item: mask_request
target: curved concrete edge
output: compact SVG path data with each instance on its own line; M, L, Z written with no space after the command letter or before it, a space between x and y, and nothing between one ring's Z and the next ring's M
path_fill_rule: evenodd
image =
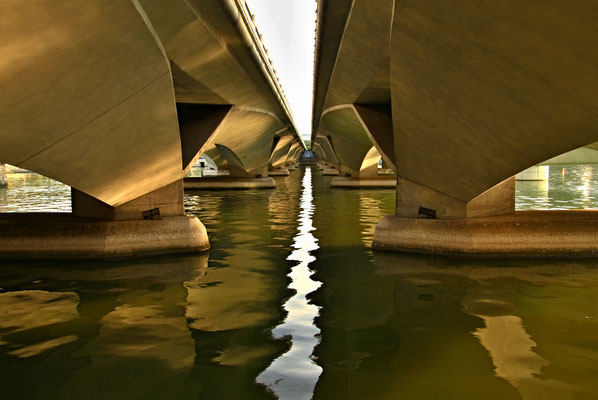
M396 189L397 183L394 177L363 178L340 177L336 177L331 180L330 186L334 188L389 188Z
M598 257L598 211L590 210L577 210L575 211L533 211L517 212L513 215L476 218L452 219L421 219L392 216L385 216L376 228L372 245L373 249L475 258L583 258Z
M210 246L206 229L197 217L189 216L164 217L159 220L110 221L74 217L70 214L5 214L0 217L0 258L76 260L81 259L116 259L142 257L153 255L195 253L208 250Z
M336 169L324 169L322 173L323 176L337 176L339 175L339 171Z
M240 178L220 177L210 178L184 178L184 190L231 190L254 189L272 189L276 188L276 184L273 178L269 177L261 178Z

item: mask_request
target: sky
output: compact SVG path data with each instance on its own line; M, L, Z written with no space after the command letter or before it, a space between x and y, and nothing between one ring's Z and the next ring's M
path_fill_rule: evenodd
M316 0L245 0L255 17L255 23L259 31L263 36L263 41L271 59L292 110L297 128L304 139L309 139L311 135L311 126L313 83L313 63L315 36Z

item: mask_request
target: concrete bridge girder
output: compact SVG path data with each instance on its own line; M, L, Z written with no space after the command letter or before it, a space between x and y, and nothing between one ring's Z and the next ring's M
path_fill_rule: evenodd
M9 44L0 51L4 62L0 75L0 83L3 89L0 98L3 143L0 160L50 177L87 193L111 205L119 205L181 178L181 152L174 95L168 60L133 4L129 2L106 4L100 1L92 1L77 5L45 1L32 3L9 0L1 3L0 9L6 17L1 42ZM65 9L78 18L65 17ZM40 7L47 11L40 15Z
M275 137L274 140L272 152L270 156L269 163L270 166L275 167L285 163L287 161L288 155L295 139L292 134L287 132Z
M304 147L298 142L294 142L290 147L287 156L287 162L296 162L304 151L305 151Z
M564 162L561 154L597 142L598 99L595 95L598 88L598 47L584 38L592 37L598 6L579 0L570 1L558 0L536 7L530 4L465 1L450 4L429 0L373 1L355 0L349 9L341 2L319 7L316 55L316 81L313 137L327 135L332 129L326 126L326 111L347 104L389 104L391 109L392 143L397 173L397 216L386 217L376 230L374 246L380 248L452 254L542 256L565 254L595 254L595 247L579 244L593 240L597 218L587 213L575 214L574 218L584 217L583 224L556 213L528 214L514 212L514 174L543 162ZM558 239L545 244L538 236L549 227ZM339 13L346 15L344 26L326 21ZM318 54L335 46L334 68L330 68L330 57ZM579 160L593 158L591 151L581 150ZM332 143L340 162L346 155L335 147L340 138ZM483 236L493 226L495 235ZM335 127L343 127L343 122L334 122ZM435 221L421 221L422 215ZM558 235L565 232L577 232L573 235ZM382 153L391 146L381 145Z
M286 128L289 138L298 138L290 113L285 107L281 92L272 96L272 86L277 84L269 78L264 79L263 72L269 67L255 61L261 54L252 56L252 52L259 53L254 42L249 46L243 41L252 42L248 30L243 24L244 9L236 12L232 22L229 10L235 11L237 2L229 0L221 2L176 0L172 3L161 0L140 0L145 11L155 27L172 65L175 93L179 102L229 104L234 106L230 117L220 128L214 144L206 147L206 151L215 159L221 168L234 168L241 174L251 174L267 165L268 159L276 149L272 142L278 140L280 130ZM219 157L215 143L220 144L227 157ZM268 122L268 116L278 120ZM263 121L258 123L261 114Z
M364 173L369 176L371 173L363 171L373 164L377 163L381 156L380 152L375 147L376 143L373 139L369 129L365 125L361 116L354 105L342 105L326 110L322 116L320 128L334 152L334 154L338 160L339 167L343 173L348 173L355 177L357 177ZM380 135L390 137L389 143L392 143L392 137L390 129L388 132L380 133ZM362 113L369 115L367 111L361 110ZM391 160L387 159L387 162L394 164ZM375 152L370 151L374 147ZM373 155L378 157L374 160Z
M316 151L319 151L321 159L326 162L335 165L338 169L339 161L334 151L328 138L321 136L317 136L314 141L314 145L312 145L316 147Z
M285 114L275 97L271 93L271 89L259 71L236 30L235 24L230 22L231 16L225 11L225 6L216 1L154 0L138 0L153 26L173 66L173 79L177 101L188 103L203 103L240 105Z
M592 30L585 3L579 0L572 4L558 1L536 14L526 5L473 5L463 1L457 10L446 4L409 0L405 2L356 0L346 12L346 19L326 90L316 88L314 122L320 136L322 125L329 134L333 129L326 127L327 111L346 104L391 102L393 147L398 173L404 179L435 190L441 195L467 202L521 170L568 151L597 141L598 133L595 128L597 98L592 95L598 86L594 66L598 64L596 47L588 48L581 39ZM344 4L323 6L321 13L334 13L343 9ZM444 24L447 15L461 15L448 24ZM337 148L338 138L333 145L342 165L343 156ZM333 46L320 36L323 48ZM568 18L556 18L560 12L566 13ZM569 31L566 35L542 34ZM324 103L323 112L317 109L318 103ZM554 55L561 51L567 56L563 58ZM383 155L387 144L379 147ZM482 29L483 21L491 23ZM547 62L538 63L539 56ZM571 41L579 46L568 46ZM580 76L590 79L573 79ZM322 19L326 25L327 14Z
M0 160L40 173L73 187L73 215L97 218L103 222L84 222L79 218L58 218L60 238L42 243L53 257L87 256L84 249L94 247L93 257L197 251L209 248L206 231L197 218L184 216L182 182L183 174L204 150L217 143L233 150L245 171L267 167L274 133L286 126L299 140L287 102L244 3L236 0L133 0L129 2L107 2L91 0L78 5L66 0L29 2L6 0L0 6L0 13L5 14L0 52L0 99L3 147L0 151ZM1 255L34 254L36 245L31 229L40 228L30 221L24 225L15 218L0 235ZM20 224L22 235L14 242L6 232ZM145 217L154 218L161 207L162 222L144 222ZM242 143L238 132L244 132L253 143ZM79 232L90 230L99 234L88 238Z
M392 20L393 0L379 0L373 1L355 0L347 11L346 22L342 28L333 69L330 72L329 84L326 90L317 89L314 101L314 128L312 141L316 141L318 137L329 137L338 166L355 177L361 174L370 175L360 170L367 152L374 146L387 163L394 167L394 149L390 111L389 55L390 29ZM320 4L320 15L326 13L318 27L322 33L326 33L330 37L338 36L339 25L329 25L326 21L346 6L342 3L334 4ZM318 60L317 71L322 74L326 68L326 54L322 54ZM326 37L319 37L320 52L327 48L334 47ZM326 80L325 76L317 79Z
M325 110L338 105L360 103L389 103L390 99L388 70L389 56L390 27L392 20L393 0L362 0L329 2L321 0L318 3L319 14L317 27L316 50L316 80L314 102L314 121L312 133L312 142L319 130L320 117Z
M582 40L593 31L595 23L589 16L588 3L581 1L557 1L533 11L528 4L520 3L475 5L462 1L456 8L441 4L408 0L397 3L392 31L390 67L393 121L398 172L402 177L454 198L467 202L507 178L542 161L597 140L598 100L595 95L598 85L595 67L598 63L598 48ZM447 15L459 15L458 19L447 18Z
M213 159L220 168L226 168L226 162L248 173L267 166L271 155L274 134L283 127L279 119L270 113L235 106L231 110L219 129L213 143L207 147L205 152ZM217 145L223 146L231 151L240 162L234 162L218 149Z

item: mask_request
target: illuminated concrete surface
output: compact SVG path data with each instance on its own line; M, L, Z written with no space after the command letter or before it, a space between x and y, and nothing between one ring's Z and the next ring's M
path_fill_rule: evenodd
M582 1L555 1L539 8L520 3L505 4L464 1L457 4L429 1L357 0L353 2L319 2L316 53L316 75L312 143L319 158L336 164L353 177L367 175L369 160L379 155L397 171L397 217L416 219L428 210L435 220L418 223L460 229L463 219L496 215L509 215L515 237L519 214L514 214L514 184L506 184L514 174L564 153L597 142L598 77L594 68L598 63L598 48L583 39L591 36L595 22L591 17L597 8ZM389 234L394 216L380 225L374 247L388 240L404 240ZM572 218L569 224L554 225L551 232L558 237L569 235L572 223L583 224L585 219ZM396 248L434 252L423 237L417 250L410 244L396 243ZM582 149L586 160L592 158L592 146ZM509 243L503 242L504 249L508 251ZM569 253L562 247L562 256Z
M296 161L305 148L298 135L283 91L244 0L185 1L137 0L112 4L94 0L79 4L64 0L31 3L9 0L0 5L5 24L1 34L0 63L0 120L2 124L0 161L42 174L72 187L73 191L89 197L73 212L74 216L114 220L142 220L144 211L159 208L162 216L184 215L182 178L204 151L220 166L231 167L231 176L267 176L268 164L277 165ZM168 206L151 193L167 188L176 185ZM204 244L194 249L206 248L205 232L196 237ZM155 240L149 235L140 235L138 240ZM131 211L121 218L114 217L123 214L123 205Z

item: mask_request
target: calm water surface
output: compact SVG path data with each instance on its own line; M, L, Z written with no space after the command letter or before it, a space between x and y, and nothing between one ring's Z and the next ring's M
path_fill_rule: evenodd
M277 190L187 192L186 210L199 216L209 230L213 249L208 254L105 263L1 262L0 271L0 399L306 399L598 399L598 270L596 261L497 261L475 262L423 256L408 256L369 250L374 228L382 216L394 212L394 191L330 189L327 178L314 169L309 172L298 170L278 180ZM518 184L518 208L568 208L597 207L593 167L566 167L564 184L561 171L553 168L547 188ZM70 211L68 187L31 176L33 188L10 181L9 189L0 189L0 211Z

